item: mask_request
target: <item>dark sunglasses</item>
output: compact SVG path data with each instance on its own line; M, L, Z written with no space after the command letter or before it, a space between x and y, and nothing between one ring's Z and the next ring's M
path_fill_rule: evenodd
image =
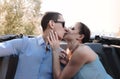
M61 23L64 29L65 25L65 22L63 21L53 21L56 23Z

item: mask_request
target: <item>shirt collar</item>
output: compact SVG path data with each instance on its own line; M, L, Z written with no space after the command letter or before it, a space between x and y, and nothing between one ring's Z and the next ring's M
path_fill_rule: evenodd
M42 35L38 35L40 36L37 36L38 45L41 45L39 46L44 45L45 45L45 48L48 50L52 49L51 48L49 44L47 45L46 45L45 40L44 40Z
M40 36L37 36L38 45L46 44L45 43L45 42L42 35L38 35Z

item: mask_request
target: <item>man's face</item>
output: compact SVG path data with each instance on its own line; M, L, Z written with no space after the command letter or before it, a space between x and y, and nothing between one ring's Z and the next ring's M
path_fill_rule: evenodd
M65 23L64 19L62 15L59 15L59 18L56 22L55 20L55 24L54 31L56 31L60 40L63 39L64 34L66 33L65 28Z

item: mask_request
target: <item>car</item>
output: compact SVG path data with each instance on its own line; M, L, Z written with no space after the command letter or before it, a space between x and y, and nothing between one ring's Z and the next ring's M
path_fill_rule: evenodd
M84 43L89 46L90 46L90 48L94 50L98 55L100 59L108 74L109 74L115 79L120 79L120 66L119 68L120 64L120 40L119 38L105 37L103 36L101 37L97 35L97 37L96 35L93 39L92 37L88 43ZM16 72L18 61L19 63L19 56L15 55L9 55L11 56L0 57L0 79L14 79L14 76ZM21 35L6 35L0 36L0 42L2 42L14 39L19 39L23 37L23 34L19 34ZM60 44L62 48L66 50L67 49L66 44L66 42L64 42L64 39ZM30 38L34 38L34 36L27 36Z

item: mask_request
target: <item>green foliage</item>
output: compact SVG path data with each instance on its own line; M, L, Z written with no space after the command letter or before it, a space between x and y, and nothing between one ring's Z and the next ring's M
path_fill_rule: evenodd
M36 33L40 34L39 33L41 32L37 32L35 33L34 34L34 30L38 28L35 27L39 27L41 15L40 17L40 7L41 1L39 0L3 0L0 4L0 17L3 17L1 18L0 19L0 27L3 29L0 29L0 34L20 34L20 33L28 35L34 35L32 34L36 35ZM39 29L38 31L40 31Z
M25 26L25 30L27 30L26 32L27 36L28 34L31 35L34 33L33 30L35 26L33 25L35 24L29 23L24 25L27 25ZM34 26L34 27L33 28L33 26Z

